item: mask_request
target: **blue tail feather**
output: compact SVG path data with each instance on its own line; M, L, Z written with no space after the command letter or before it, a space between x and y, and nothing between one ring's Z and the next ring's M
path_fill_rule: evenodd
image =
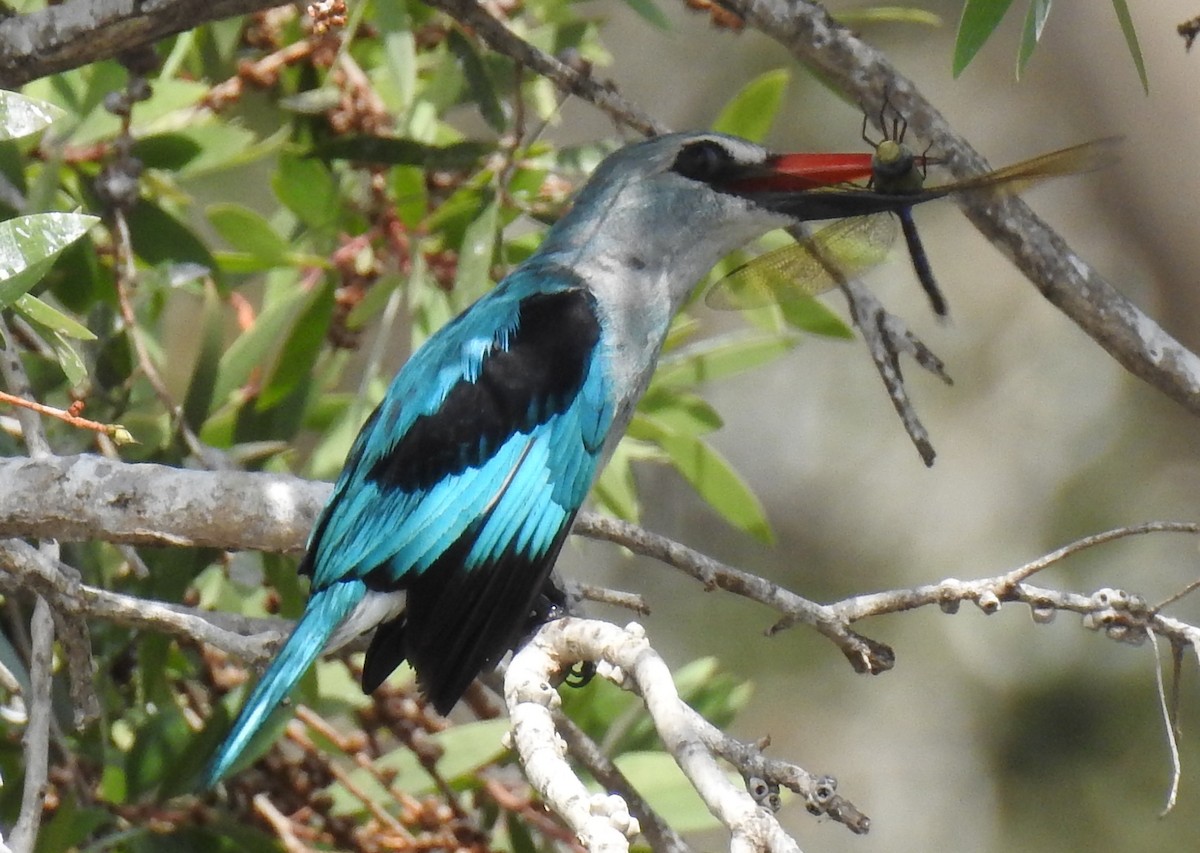
M335 630L365 596L368 587L361 581L350 580L337 583L313 593L300 620L280 651L243 706L232 728L206 770L203 780L204 787L212 787L226 774L267 719L316 659Z

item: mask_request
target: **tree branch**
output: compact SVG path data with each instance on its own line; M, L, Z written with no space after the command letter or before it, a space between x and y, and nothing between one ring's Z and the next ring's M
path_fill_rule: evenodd
M494 50L515 60L550 80L562 91L588 101L619 123L630 127L645 135L654 135L668 132L666 126L624 98L612 87L546 53L518 36L487 10L486 5L475 0L425 0L429 5L442 11L465 26L473 29L478 37Z
M278 0L68 0L62 3L0 21L0 87L15 89L35 79L109 58L205 23L279 6Z
M0 459L0 480L6 487L0 490L0 537L57 537L63 541L99 540L115 543L296 553L302 550L309 531L331 488L327 483L309 482L296 477L231 471L196 471L151 464L127 464L89 455L35 459L21 457Z
M779 851L800 853L797 845L783 830L768 809L761 808L748 792L731 785L695 724L697 717L677 695L668 666L649 644L641 627L633 623L623 629L605 622L568 618L547 624L514 657L505 675L505 699L513 724L512 739L531 783L551 806L570 824L589 851L627 851L627 838L636 833L638 826L619 797L590 796L565 759L566 747L555 728L553 711L560 699L550 685L558 673L583 660L597 663L599 674L641 695L662 741L710 810L731 831L731 851Z
M0 537L46 537L57 533L62 540L299 553L331 486L286 475L224 471L191 471L150 464L132 464L85 456L36 458L0 458ZM1003 575L967 582L953 579L911 588L857 596L830 604L815 603L769 580L726 564L639 526L587 511L576 519L575 534L612 542L673 567L698 581L708 590L721 589L760 603L782 615L768 634L802 624L810 625L841 648L857 672L879 673L891 668L895 657L888 647L854 632L850 625L867 617L932 605L951 610L963 601L974 601L986 612L994 612L1003 601L1021 601L1035 609L1068 610L1085 615L1103 612L1107 605L1090 594L1044 590L1024 582L1035 572L1080 550L1125 536L1161 532L1200 534L1200 525L1189 522L1153 522L1094 535ZM1149 608L1154 618L1144 626L1183 644L1193 643L1197 637L1193 628ZM116 594L100 590L80 594L93 597L106 619L125 613L119 603L103 597ZM246 659L257 660L259 653L228 650L229 638L211 642Z

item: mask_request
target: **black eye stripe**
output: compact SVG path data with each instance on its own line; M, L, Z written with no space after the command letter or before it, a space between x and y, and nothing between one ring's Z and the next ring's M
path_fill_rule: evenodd
M706 183L713 183L731 176L735 170L736 164L733 157L726 148L714 140L701 140L685 146L680 150L671 169L686 178Z

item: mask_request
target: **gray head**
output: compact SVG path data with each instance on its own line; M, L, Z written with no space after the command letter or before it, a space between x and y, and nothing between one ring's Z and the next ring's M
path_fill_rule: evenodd
M770 182L772 154L760 145L736 137L714 133L673 133L623 147L604 159L576 198L572 208L547 235L541 253L573 267L599 265L611 272L637 270L669 287L676 304L719 258L766 232L794 221L776 202L785 196L771 191L772 203L765 205L755 198Z

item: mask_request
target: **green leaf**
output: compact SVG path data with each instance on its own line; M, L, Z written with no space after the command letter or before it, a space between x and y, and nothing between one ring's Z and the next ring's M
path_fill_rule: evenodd
M411 16L405 4L386 2L377 5L375 11L375 23L379 27L384 49L385 65L389 79L395 88L396 99L400 102L394 105L396 114L406 115L410 111L415 98L418 80L418 66L416 40L412 30Z
M482 60L470 41L456 29L451 29L447 36L447 46L457 59L462 70L473 99L479 107L481 115L490 127L499 134L506 129L507 121L495 88Z
M299 315L276 361L272 372L264 384L256 403L257 408L261 411L276 405L285 399L302 383L310 379L313 367L321 351L321 345L329 328L334 306L335 286L331 277L326 283L314 289L312 297Z
M952 65L953 76L958 77L993 33L1011 5L1012 0L966 0L960 20L956 40Z
M853 330L824 303L815 297L784 300L777 307L788 324L797 329L814 334L844 339L852 339L854 335Z
M741 332L718 337L666 356L661 360L652 385L673 386L687 386L722 378L766 364L792 350L798 342L792 337L751 332Z
M198 431L210 412L224 343L222 305L215 285L207 280L204 284L203 304L198 321L198 327L201 331L201 342L183 405L183 420L192 429Z
M194 734L177 708L170 704L164 704L137 727L136 739L125 763L129 798L138 798L164 782L172 778L179 757L194 739Z
M57 255L67 246L84 235L99 219L94 216L71 213L40 213L18 217L0 223L0 308L9 306L34 286L44 275Z
M151 90L151 98L139 103L132 113L132 128L137 136L148 135L156 130L156 126L174 113L192 107L209 93L209 84L197 81L156 78ZM72 144L83 145L109 139L121 131L121 119L104 108L102 103L97 103L72 132L71 138ZM122 88L124 84L123 79L109 90Z
M313 149L316 156L331 159L340 159L387 165L401 165L418 166L427 170L455 170L472 168L494 150L494 146L486 143L467 141L441 146L427 144L411 139L375 136L348 136L336 138Z
M476 217L466 228L459 251L454 289L456 293L473 299L487 290L491 284L490 271L498 235L499 205L497 198L491 192L484 195L484 206Z
M262 146L256 146L256 134L240 126L223 122L192 126L151 135L135 140L132 153L148 167L170 170L180 179L194 178L218 169L227 169L253 159L262 153Z
M750 489L719 452L695 436L672 431L668 424L638 412L630 423L629 436L657 443L666 453L674 467L709 505L731 524L764 542L773 542L773 536L762 505Z
M637 14L649 23L662 30L667 31L671 29L671 24L669 19L652 0L623 0L627 5Z
M726 728L744 708L752 695L753 685L747 681L741 681L730 674L722 671L716 658L706 657L688 663L674 673L675 684L682 700L691 706L707 720L720 728Z
M597 479L593 488L593 494L599 506L615 516L628 521L637 522L640 517L640 504L631 464L634 455L633 450L637 443L627 437L619 443L610 460Z
M1144 92L1148 95L1148 79L1143 57L1129 9L1126 0L1112 0L1113 6L1115 12L1128 49L1136 67Z
M310 456L308 466L309 476L318 479L331 479L337 476L344 464L349 451L368 414L383 396L383 390L369 389L365 395L355 395L334 420L332 424L322 432L321 439Z
M55 353L56 358L68 381L73 386L80 386L87 377L87 369L82 357L71 342L64 335L57 331L51 331L48 335L51 346Z
M363 328L384 310L396 289L406 282L405 277L397 274L385 274L374 281L360 302L354 305L346 316L345 323L348 328L355 330ZM407 279L415 284L423 273L422 259L418 255L413 261L413 275Z
M1029 5L1023 27L1021 40L1018 51L1017 70L1016 76L1019 79L1040 39L1052 5L1052 0L1030 0Z
M391 170L392 175L391 179L397 214L403 223L412 230L416 230L428 209L428 195L425 170L411 166L398 166Z
M49 330L77 340L96 340L96 335L84 325L40 299L29 294L24 294L14 302L13 309Z
M720 428L723 424L721 417L709 403L697 395L669 386L660 385L648 391L639 404L639 408L660 421L676 432L681 432L699 436L710 433Z
M142 198L126 216L134 249L138 256L152 266L163 264L173 265L188 262L196 263L208 270L216 272L218 264L206 246L197 236L193 230L150 200Z
M923 8L900 6L879 6L839 11L834 16L836 20L846 26L857 27L867 24L882 23L891 23L912 24L933 27L942 27L943 19L938 15Z
M264 367L270 362L272 354L276 353L298 314L312 297L312 293L296 287L293 291L274 301L258 315L253 325L238 337L226 351L221 359L213 395L214 400L218 406L223 405L238 387L246 383L255 369Z
M280 156L277 169L272 178L272 187L279 200L305 224L318 229L330 226L335 222L340 208L337 183L328 168L317 159L284 153Z
M92 807L81 807L72 793L68 792L62 799L50 818L45 822L38 833L36 850L40 853L55 853L80 848L92 833L107 825L115 822L115 817L105 809Z
M720 826L719 822L709 811L692 785L669 754L661 751L647 752L631 752L616 757L615 764L645 798L650 807L672 828L680 832L696 832Z
M735 95L723 109L713 125L715 131L737 135L760 142L765 138L780 108L790 77L789 70L780 69L764 73L747 84Z
M29 98L12 91L0 90L0 140L16 139L31 135L47 127L65 114L64 110L50 103Z
M243 206L232 203L217 203L209 206L205 215L221 237L237 250L246 254L267 268L284 265L290 248L289 244L280 236L260 214Z

